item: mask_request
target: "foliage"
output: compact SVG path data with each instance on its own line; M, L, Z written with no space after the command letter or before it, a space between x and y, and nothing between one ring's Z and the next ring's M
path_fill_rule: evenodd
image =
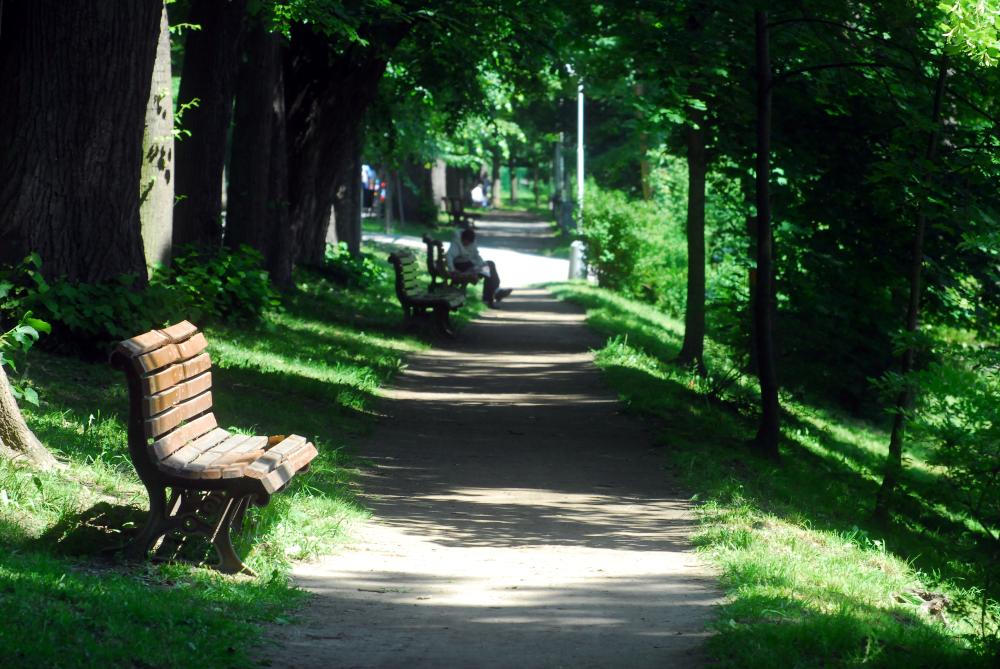
M597 362L630 411L658 417L671 470L693 494L701 527L695 537L701 553L720 569L726 596L707 647L715 664L727 667L814 666L864 666L988 667L995 657L990 632L1000 619L996 602L1000 587L987 576L996 567L991 550L974 540L983 534L963 522L963 499L941 482L933 450L914 449L906 478L907 502L900 510L899 523L887 528L869 523L870 503L886 451L886 433L837 412L813 407L793 397L782 398L786 412L781 466L751 456L743 446L755 430L754 406L755 384L746 377L723 372L716 381L704 382L695 372L672 365L681 344L683 324L651 307L595 287L578 284L555 285L558 295L586 306L588 323L610 337L597 354ZM709 369L733 369L732 350L708 340L706 354ZM925 605L939 594L949 600L942 615Z
M108 565L108 557L142 520L141 500L146 495L127 458L127 400L123 379L103 361L91 363L37 351L30 376L45 398L40 408L27 407L25 417L33 431L68 464L64 469L40 473L0 461L0 607L0 615L38 633L27 637L8 624L0 629L0 651L12 666L106 667L135 665L245 667L253 664L253 647L269 624L286 624L293 609L304 601L300 591L291 587L287 575L291 561L328 553L348 536L350 525L366 515L354 499L355 461L345 454L347 442L372 428L371 404L381 385L401 368L403 357L426 346L404 333L388 274L364 290L336 286L314 274L300 273L285 310L265 312L260 328L219 325L207 329L213 363L213 396L216 414L225 424L261 434L303 433L316 443L321 455L264 509L251 508L239 550L259 576L233 578L187 564ZM183 641L162 629L183 630Z
M387 273L383 263L378 262L372 254L364 253L356 257L350 253L346 242L340 242L336 245L331 244L327 245L324 269L328 272L331 278L339 284L353 287L364 288L382 282L385 278Z
M247 246L237 251L225 249L212 253L193 250L175 259L174 268L156 270L148 286L143 289L136 288L136 276L124 275L113 281L95 284L73 283L63 280L48 281L41 272L41 259L34 254L17 266L0 272L0 283L4 296L0 304L0 315L7 319L19 319L25 325L38 329L39 318L52 325L54 338L62 342L99 346L183 319L205 324L212 322L259 320L264 312L279 307L278 295L261 266L262 259L259 253ZM30 336L30 330L22 330L25 336Z
M280 306L279 297L263 267L263 256L254 248L244 245L235 251L225 248L208 252L194 247L174 257L173 267L156 271L150 282L151 286L161 286L169 292L174 293L192 318L197 320L246 321L259 320L266 311Z
M686 272L686 253L682 234L683 220L670 220L656 204L630 200L626 193L602 189L590 181L580 231L586 246L586 261L597 274L600 285L658 305L673 314L682 313L684 303L683 278Z

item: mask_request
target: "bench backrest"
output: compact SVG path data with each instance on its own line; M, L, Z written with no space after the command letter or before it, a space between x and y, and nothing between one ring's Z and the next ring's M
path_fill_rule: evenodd
M431 277L432 281L432 285L440 280L446 282L448 278L447 263L443 243L439 240L434 239L425 234L422 239L427 248L426 257L427 270Z
M419 269L417 260L412 250L408 249L401 249L390 254L389 259L396 271L396 288L397 296L402 300L406 297L424 292L419 279Z
M187 443L216 429L218 425L213 413L211 361L207 352L207 340L192 323L184 321L161 330L153 330L119 343L112 356L112 362L126 373L130 398L129 442L133 461L140 476Z

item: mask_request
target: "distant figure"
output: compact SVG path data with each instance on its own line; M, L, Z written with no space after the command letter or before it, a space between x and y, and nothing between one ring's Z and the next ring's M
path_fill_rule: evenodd
M471 192L472 200L480 207L486 208L488 204L483 186L481 182L478 182L473 188Z
M499 289L500 282L495 263L491 261L484 261L480 255L475 243L475 230L470 227L461 231L460 236L452 241L446 255L446 261L448 269L456 279L469 278L480 276L484 277L483 294L483 301L491 307L495 307L498 303L511 294L512 290L508 288Z

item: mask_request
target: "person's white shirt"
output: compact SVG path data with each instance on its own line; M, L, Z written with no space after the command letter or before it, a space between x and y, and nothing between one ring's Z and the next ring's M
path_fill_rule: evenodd
M449 271L454 272L458 271L455 266L456 261L472 262L474 271L484 276L489 276L490 272L488 267L479 252L475 242L466 245L461 242L461 231L457 231L449 246L446 256L446 263Z

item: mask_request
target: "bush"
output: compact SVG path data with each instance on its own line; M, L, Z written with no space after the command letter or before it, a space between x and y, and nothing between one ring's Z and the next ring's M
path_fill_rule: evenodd
M364 288L377 283L384 277L385 271L382 265L370 254L362 254L357 257L351 254L345 242L340 242L336 245L328 244L326 249L324 270L326 274L334 281L342 285Z
M683 221L669 220L654 203L631 200L621 191L603 190L590 182L581 228L581 233L586 246L586 260L597 275L600 285L632 297L653 303L676 315L683 312L685 297L686 258L686 244L683 233Z
M111 281L93 284L68 282L60 279L49 282L40 272L41 260L35 253L17 266L0 271L0 286L5 286L4 299L0 304L0 325L9 328L26 314L32 314L53 326L52 340L58 345L65 345L103 348L107 343L130 337L138 333L184 319L192 320L200 325L213 321L256 320L267 310L279 306L278 296L262 266L262 256L248 246L236 251L224 249L209 253L192 249L175 259L174 268L155 270L148 286L141 288L135 275L123 275Z

